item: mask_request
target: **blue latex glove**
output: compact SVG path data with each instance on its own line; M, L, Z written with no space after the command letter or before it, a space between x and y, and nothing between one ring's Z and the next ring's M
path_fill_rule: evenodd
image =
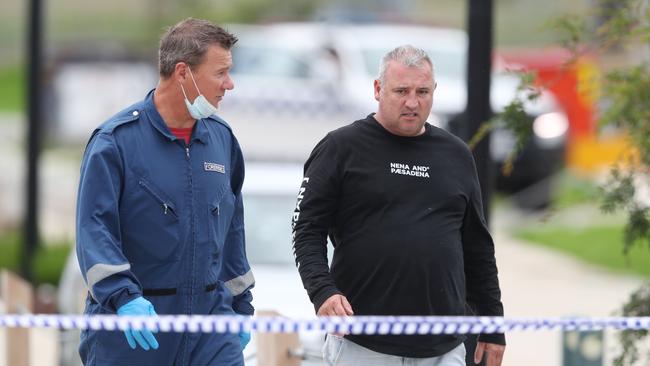
M239 336L242 352L249 342L251 338L251 336L250 332L247 332L243 331L239 333Z
M123 305L117 310L117 314L121 316L157 316L153 306L150 302L142 297L139 297ZM146 329L137 330L129 329L124 331L128 344L132 349L136 349L136 341L144 350L148 350L151 348L158 349L159 345L156 339L150 330Z

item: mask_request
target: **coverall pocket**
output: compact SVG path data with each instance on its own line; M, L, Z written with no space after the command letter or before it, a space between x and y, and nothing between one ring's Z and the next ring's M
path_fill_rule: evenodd
M221 252L228 233L229 228L233 217L235 201L235 198L228 184L224 184L220 190L216 197L208 207L209 211L208 216L210 241L214 247L216 253Z
M144 179L139 179L138 184L142 190L134 199L134 203L130 205L129 216L124 222L125 227L124 234L124 251L130 261L142 263L162 263L178 261L181 255L179 233L180 222L177 207L168 196L154 185Z
M144 350L141 350L139 345L135 350L130 348L123 332L121 331L113 331L99 330L95 335L97 340L96 347L96 357L98 361L138 361L138 356L142 359L144 359Z

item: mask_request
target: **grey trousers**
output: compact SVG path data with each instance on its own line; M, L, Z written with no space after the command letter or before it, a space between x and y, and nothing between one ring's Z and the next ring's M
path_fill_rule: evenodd
M382 366L465 366L465 358L466 350L462 342L459 346L447 353L438 357L428 358L409 358L390 355L379 353L368 349L337 335L327 334L326 340L323 349L323 357L326 365L331 366L363 366L367 365Z

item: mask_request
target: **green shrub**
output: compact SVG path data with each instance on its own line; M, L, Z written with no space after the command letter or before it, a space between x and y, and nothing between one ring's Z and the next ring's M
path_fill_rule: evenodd
M25 107L26 91L25 87L26 83L23 68L17 65L0 67L0 112L19 112L23 111Z
M67 242L54 242L52 243L42 244L38 249L33 260L34 285L46 283L58 285L67 257L72 246ZM0 233L0 268L5 268L19 274L20 268L21 237L17 231Z

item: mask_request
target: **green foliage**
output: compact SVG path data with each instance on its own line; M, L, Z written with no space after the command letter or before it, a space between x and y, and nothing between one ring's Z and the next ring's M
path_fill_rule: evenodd
M628 63L619 66L607 72L604 78L601 100L603 107L601 125L614 127L625 130L638 155L638 159L630 161L626 169L616 164L611 170L607 182L602 188L602 197L601 208L604 213L626 212L627 219L621 240L623 244L623 252L629 257L635 243L650 243L650 212L649 203L641 201L636 186L642 182L647 182L650 160L650 60L639 59L638 55L634 57L628 56ZM584 52L595 54L613 51L619 52L646 46L650 40L650 3L646 0L601 0L595 15L599 23L594 30L590 30L585 20L568 16L557 19L551 23L560 36L560 43L574 54L571 61L575 60ZM622 332L621 341L623 352L616 360L616 365L631 365L639 359L638 344L649 335L645 332ZM624 315L650 316L650 286L645 286L633 295L624 306Z
M500 120L503 127L513 132L516 138L515 149L520 152L529 140L532 134L532 124L530 118L524 110L524 102L520 100L515 100L514 102L506 107Z
M0 268L6 268L14 271L18 268L18 264L20 253L19 238L16 232L11 232L9 233L4 233L0 235Z
M34 268L34 285L46 283L58 285L67 257L71 249L71 244L64 242L58 242L54 243L42 244L38 249L33 260ZM0 268L5 268L14 272L18 273L21 249L21 236L16 232L0 233Z
M633 56L628 55L628 62L606 72L601 93L601 125L615 127L626 132L636 151L635 159L631 157L624 168L620 163L612 167L607 182L601 189L602 196L601 209L604 213L626 212L627 220L616 241L610 240L605 243L599 241L602 237L582 237L560 232L552 232L554 244L577 254L585 252L588 257L600 252L595 248L595 242L610 246L616 242L623 243L623 254L630 258L635 244L644 242L650 244L650 202L643 202L640 198L637 186L648 181L650 168L650 59L640 59L638 53ZM572 54L564 66L568 68L585 53L598 54L614 51L619 52L647 46L650 39L650 3L646 0L600 0L596 2L595 20L567 14L548 23L557 33L559 43ZM524 115L523 108L526 94L521 92L533 88L534 80L528 75L522 74L520 93L501 114L495 117L503 128L509 129L518 139L517 150L533 132L524 126ZM617 360L617 365L630 365L638 359L637 343L647 336L647 332L624 332L621 337L624 353ZM646 286L633 295L624 307L625 312L639 316L650 316L650 292ZM521 233L530 240L545 241L550 239L539 233ZM586 251L581 243L590 243ZM540 94L532 93L530 101ZM491 128L496 127L497 123L492 122ZM634 259L638 260L638 252Z
M532 135L532 124L530 119L524 109L524 101L518 97L504 109L504 111L493 121L497 122L492 125L498 127L502 127L512 132L515 138L515 145L506 158L502 168L502 172L505 176L509 176L513 169L515 157L523 150L525 145L529 140Z
M624 244L624 252L627 254L631 246L638 241L645 241L650 243L650 222L648 219L649 212L647 208L637 206L629 211L628 221L625 227Z
M606 213L613 213L620 209L625 209L633 200L636 191L633 179L635 178L631 172L623 172L619 166L614 166L610 172L610 175L605 185L601 189L602 197L601 210Z
M644 23L650 19L650 13L647 9L647 2L644 0L600 0L600 7L596 10L598 18L606 20L596 29L596 34L602 41L601 46L615 46L620 42L625 42L638 36L643 33Z
M515 139L515 145L505 160L502 168L502 172L505 176L509 176L512 171L515 159L525 146L532 136L533 130L533 125L530 117L525 110L525 103L534 101L540 97L542 91L533 84L537 74L531 72L517 71L511 71L521 79L515 98L506 106L502 112L496 115L489 121L482 124L477 132L470 140L468 144L472 150L491 130L498 128L502 128L511 132Z
M606 95L608 106L601 120L602 124L616 126L627 130L640 155L641 163L646 166L650 166L650 108L647 103L650 99L650 63L643 63L632 67L620 70L615 70L607 74L604 88Z
M625 225L624 232L623 243L624 253L628 253L631 247L636 243L646 242L650 244L650 210L645 204L637 202L637 190L635 186L635 177L639 176L639 173L632 169L624 170L619 166L614 166L610 171L610 175L607 182L601 188L602 198L600 209L605 213L611 214L620 210L627 212L627 221Z
M620 355L614 361L614 365L619 366L635 364L640 358L640 353L637 347L638 340L647 338L649 334L648 330L626 330L621 332L620 338L622 350ZM632 294L629 300L623 307L622 316L638 317L647 316L650 314L650 288L650 283L646 283L642 287ZM645 359L650 359L650 354L646 354Z
M638 161L632 159L627 163L630 167L623 169L620 164L612 167L607 183L603 187L603 197L601 207L604 213L611 213L621 210L627 213L628 220L625 226L625 234L623 240L624 251L627 253L634 243L645 242L650 243L650 212L647 202L640 202L636 185L648 178L643 172L650 168L650 82L650 62L641 60L634 64L621 66L607 72L604 78L603 97L606 107L603 112L600 123L605 126L613 126L626 131L638 154ZM643 41L649 39L650 9L639 0L625 0L614 3L609 0L604 0L602 11L609 9L609 13L599 14L606 19L596 32L601 40L597 47L602 50L608 50L613 47L620 48L624 46L633 47Z
M19 112L24 109L26 96L26 91L24 87L25 83L24 69L17 65L13 65L0 68L0 112Z
M579 52L580 48L584 41L584 38L587 34L587 30L588 28L585 19L574 14L567 14L562 16L555 18L548 22L547 27L556 31L560 36L558 41L562 47L569 50L574 53Z

